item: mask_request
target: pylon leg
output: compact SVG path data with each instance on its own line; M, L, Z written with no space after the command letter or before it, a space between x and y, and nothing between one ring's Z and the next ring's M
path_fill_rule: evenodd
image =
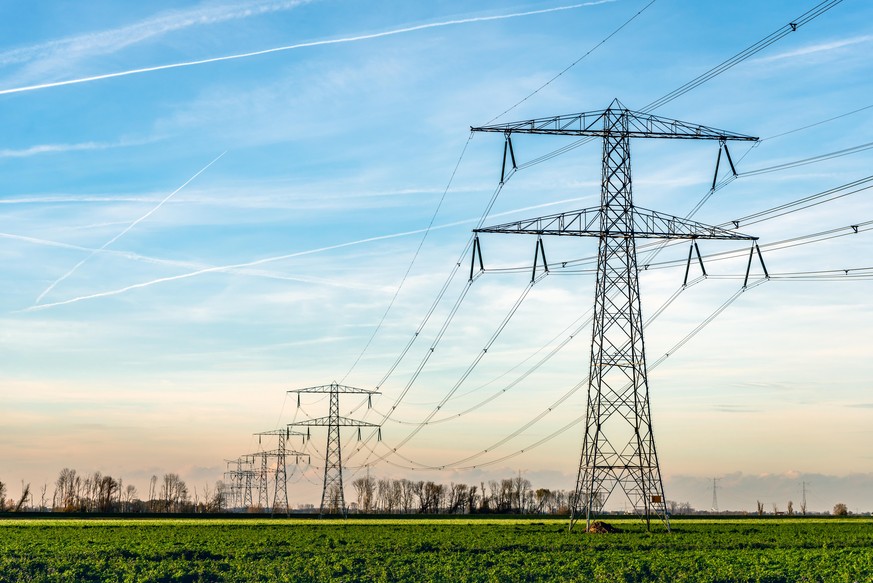
M625 234L633 232L633 210L630 165L630 154L626 112L612 110L604 119L607 132L603 142L603 163L600 232L586 421L582 452L572 506L571 525L584 514L587 528L616 489L621 490L630 503L632 510L650 526L651 516L659 517L670 530L651 422L635 240Z

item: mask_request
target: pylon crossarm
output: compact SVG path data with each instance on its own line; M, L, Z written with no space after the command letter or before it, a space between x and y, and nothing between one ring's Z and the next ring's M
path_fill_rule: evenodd
M291 449L286 449L282 450L271 450L260 452L261 455L265 455L269 457L292 456L305 456L309 454Z
M618 134L631 138L705 139L744 141L758 141L757 137L740 134L705 126L616 107L611 107L605 110L531 119L522 121L475 127L470 127L473 132L499 132L508 135L513 133L530 134L545 134L605 137ZM606 115L620 115L627 118L627 126L618 129L602 122Z
M362 427L380 427L380 425L350 418L338 416L334 417L328 416L293 422L292 426L315 427L325 426Z
M639 207L633 208L631 212L631 230L619 228L603 230L601 226L602 207L592 207L584 209L560 213L475 229L474 233L505 233L560 236L613 237L622 237L631 236L636 238L671 239L757 240L757 237Z
M290 430L291 429L277 429L268 431L254 433L253 435L262 436L272 436L272 435L288 437L293 436L299 436L304 435L303 433Z
M287 393L329 393L333 392L340 393L369 394L381 394L379 391L347 386L334 383L333 384L296 389L288 390Z

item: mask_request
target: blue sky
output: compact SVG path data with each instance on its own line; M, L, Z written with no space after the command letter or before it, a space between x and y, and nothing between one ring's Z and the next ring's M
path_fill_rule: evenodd
M338 381L374 389L411 339L464 248L500 177L501 136L468 131L510 109L498 122L600 109L617 97L631 110L643 107L780 28L816 4L783 1L710 3L676 0L587 2L358 2L342 0L130 3L46 1L4 6L0 20L0 253L2 257L0 480L50 483L64 466L119 475L144 489L149 475L175 470L197 485L220 478L224 460L259 448L251 433L327 412L315 398L298 411L284 390ZM649 362L672 352L650 375L654 428L668 495L704 508L712 497L705 480L714 476L748 477L722 483L721 498L752 509L756 499L783 498L809 474L823 510L841 499L862 510L873 479L869 281L772 280L746 292L675 354L672 347L731 296L742 281L712 277L688 289L646 330ZM871 143L871 6L847 0L765 50L656 111L661 115L766 138L755 147L732 146L740 174ZM557 401L587 374L588 327L544 366L504 392L521 371L512 367L565 338L592 303L593 276L555 273L537 283L504 332L442 411L461 413L496 392L501 396L454 421L427 425L401 448L402 455L425 466L445 466L489 448ZM461 289L456 281L365 417L374 422L409 388L393 419L416 422L425 418L456 383L525 287L528 274L488 273L477 279L422 374L409 383ZM528 453L508 457L583 415L584 388L517 437L455 470L404 470L409 463L392 455L371 470L379 475L470 481L526 472L535 483L572 489L581 441L578 424ZM743 176L718 191L694 217L717 225L869 176L871 152L855 153L779 171ZM600 148L594 142L513 175L485 221L490 224L597 204ZM633 143L634 197L640 206L683 216L708 192L718 146L707 142ZM744 228L766 244L872 220L869 190ZM763 253L773 274L870 267L870 234L859 234ZM531 265L533 239L490 236L482 239L486 267ZM644 314L651 314L682 284L683 268L646 271L641 277ZM593 240L545 241L550 262L587 257L597 252ZM514 142L521 162L566 145L567 139L533 135ZM294 502L317 501L319 470L313 467L291 479ZM405 439L413 427L388 421L376 454ZM742 275L744 257L711 263L712 275ZM346 453L353 468L372 458L350 438ZM607 42L548 83L643 8L643 12ZM684 258L685 246L663 251L660 260ZM704 253L736 249L728 243L706 242ZM384 322L363 351L402 282Z

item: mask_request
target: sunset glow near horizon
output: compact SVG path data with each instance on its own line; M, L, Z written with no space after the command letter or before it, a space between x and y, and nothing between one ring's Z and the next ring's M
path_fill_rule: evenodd
M287 390L335 382L380 391L369 410L361 398L342 397L342 414L378 423L395 405L378 442L343 433L347 481L369 468L373 476L476 483L524 473L534 485L572 490L578 469L586 386L561 399L588 374L594 274L560 265L596 255L596 239L543 239L552 271L536 285L469 376L465 376L530 280L535 237L481 236L485 268L420 371L469 274L470 254L461 255L480 219L487 225L593 206L599 203L601 152L598 140L529 166L524 165L574 141L558 136L514 136L519 168L482 220L500 178L503 136L469 133L470 126L605 109L616 97L631 110L643 108L775 31L816 4L784 1L716 4L680 0L584 2L354 2L347 0L266 0L128 3L110 0L86 5L37 1L0 10L0 255L3 274L0 385L0 478L15 494L22 480L37 490L65 467L120 476L145 496L150 475L176 471L195 489L222 478L226 460L274 445L251 434L328 413L324 397L286 397ZM708 278L687 287L645 331L649 374L653 425L667 497L708 509L714 476L722 509L753 509L756 500L798 502L802 481L810 482L810 509L825 510L842 500L854 511L873 511L873 416L871 340L873 278L860 277L873 267L873 191L863 182L818 205L739 225L739 231L758 236L771 280L749 289L678 350L672 349L743 286L747 244L702 241ZM772 45L652 113L762 138L758 145L730 144L739 177L710 196L693 219L719 225L869 177L873 156L872 5L847 0ZM632 148L634 199L639 206L684 217L711 189L718 143L635 139ZM688 245L667 246L640 275L644 318L653 314L683 285ZM288 484L292 505L319 502L324 433L313 430L310 465L296 466ZM459 258L463 266L419 335L415 334ZM565 347L527 376L527 371L572 334ZM730 176L722 159L718 181Z

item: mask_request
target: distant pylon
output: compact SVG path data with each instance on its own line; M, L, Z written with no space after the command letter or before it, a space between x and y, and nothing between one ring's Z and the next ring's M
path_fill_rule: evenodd
M225 460L228 466L225 476L230 480L229 493L229 498L228 502L231 509L243 506L243 490L244 472L242 468L243 461L240 457L234 460ZM230 469L232 464L234 465L234 469Z
M291 431L287 428L254 433L259 436L259 444L262 436L278 436L278 445L276 450L270 450L262 452L265 457L276 457L274 476L273 500L270 509L271 514L281 513L290 514L287 486L287 458L293 456L298 460L307 454L287 449L287 440L292 435L299 435L304 436L305 434Z
M266 452L260 452L261 464L258 474L258 506L261 512L269 509L268 484L268 457Z
M711 511L714 513L719 513L719 509L717 495L718 484L717 486L718 478L713 477L712 482L712 494L713 492L712 500L712 504Z
M369 405L371 396L380 392L341 385L334 382L328 385L291 390L287 392L297 394L298 408L300 404L300 395L306 393L327 393L330 397L329 416L296 422L291 426L302 427L309 427L318 426L327 427L328 431L325 455L323 492L320 509L320 515L331 514L341 514L345 516L347 512L344 498L340 433L340 427L358 427L360 436L360 427L374 427L381 433L379 425L340 416L339 411L339 394L346 393L367 395Z
M242 464L247 467L241 471L244 479L243 494L242 506L247 509L253 507L252 486L254 472L253 468L254 462L254 456L250 455L245 455L240 458Z
M585 429L576 486L571 505L571 526L584 514L588 526L616 488L622 490L634 511L650 526L651 515L658 517L669 531L669 522L651 422L636 251L636 238L690 239L702 268L697 239L750 240L753 252L760 253L755 242L758 238L635 206L632 196L630 138L710 139L720 142L716 173L723 150L732 170L736 174L726 143L731 140L754 141L758 138L628 110L616 99L606 110L470 128L474 131L499 132L505 136L503 182L508 151L515 170L516 158L511 139L512 133L600 137L602 141L601 204L597 207L530 219L475 230L473 263L478 249L480 269L482 265L478 236L480 232L534 234L538 236L536 258L542 258L544 271L548 271L540 237L547 235L597 237L599 241Z

